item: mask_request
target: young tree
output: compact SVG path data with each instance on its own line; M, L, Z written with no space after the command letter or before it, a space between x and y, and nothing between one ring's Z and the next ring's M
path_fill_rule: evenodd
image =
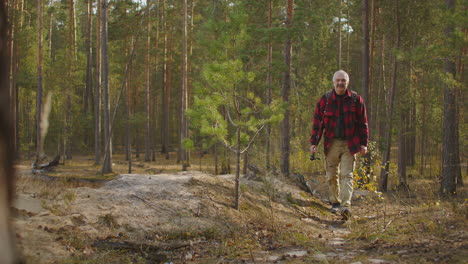
M242 89L248 83L253 81L254 77L253 73L244 71L242 62L239 60L229 60L222 62L209 64L205 66L203 73L203 77L205 81L204 88L200 88L192 106L188 111L191 122L191 126L202 134L216 139L228 149L236 154L235 195L235 203L234 208L239 209L240 182L240 160L241 154L246 152L262 129L269 123L277 123L283 118L283 106L277 101L272 101L269 106L262 104L260 98L255 96L253 93L243 94ZM193 142L186 141L185 147L193 146Z

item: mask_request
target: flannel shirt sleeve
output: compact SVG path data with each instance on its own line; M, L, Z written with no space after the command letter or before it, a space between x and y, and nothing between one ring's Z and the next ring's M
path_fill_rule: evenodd
M360 97L360 105L358 119L358 131L359 135L360 143L363 147L368 145L369 133L367 114L365 103L362 97Z
M314 114L314 119L313 117L311 136L310 141L311 145L318 145L322 136L323 130L323 119L325 103L325 99L322 97L317 103Z

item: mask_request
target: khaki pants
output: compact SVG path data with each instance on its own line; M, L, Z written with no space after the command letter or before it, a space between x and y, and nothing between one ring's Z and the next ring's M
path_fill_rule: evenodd
M355 156L350 154L346 140L334 139L328 152L325 158L325 167L329 190L329 199L331 203L339 203L343 206L350 206L353 190L353 174L355 163Z

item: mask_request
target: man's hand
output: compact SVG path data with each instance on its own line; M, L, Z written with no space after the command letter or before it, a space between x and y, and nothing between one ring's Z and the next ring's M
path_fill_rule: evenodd
M311 145L310 150L311 153L313 154L317 152L317 146L315 145Z
M367 152L367 146L362 146L361 144L361 148L360 152L361 156L365 155Z

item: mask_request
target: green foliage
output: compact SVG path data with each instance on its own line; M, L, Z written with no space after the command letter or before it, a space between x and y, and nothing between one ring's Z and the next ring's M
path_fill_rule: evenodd
M205 66L203 73L204 83L197 83L197 91L199 95L194 98L193 106L187 111L192 129L199 131L200 135L207 137L214 137L226 146L231 149L238 144L246 145L253 140L256 134L263 128L265 124L279 122L282 118L284 106L277 101L272 102L270 106L263 104L261 99L252 93L242 96L241 87L246 85L254 80L254 76L252 72L244 72L241 60L229 60L218 63L210 63ZM232 132L232 128L240 130L240 142L237 142L237 136Z

